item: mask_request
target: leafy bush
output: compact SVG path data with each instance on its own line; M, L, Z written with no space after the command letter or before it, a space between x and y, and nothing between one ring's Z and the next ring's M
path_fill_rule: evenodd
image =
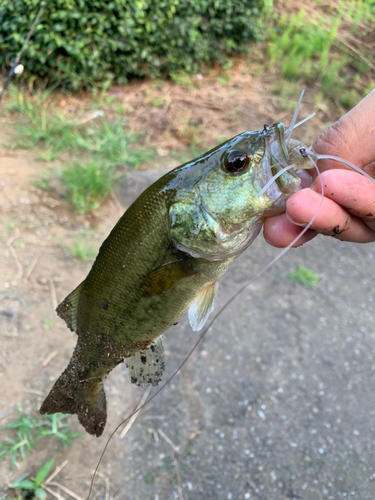
M47 0L42 17L30 41L22 61L26 69L25 78L32 82L40 76L48 85L55 84L74 89L109 80L124 84L129 78L136 77L167 75L180 71L196 71L200 63L223 59L224 52L241 50L245 43L259 38L262 34L263 18L271 11L271 0L151 0ZM0 68L9 68L9 64L16 56L40 6L40 0L7 0L0 3Z

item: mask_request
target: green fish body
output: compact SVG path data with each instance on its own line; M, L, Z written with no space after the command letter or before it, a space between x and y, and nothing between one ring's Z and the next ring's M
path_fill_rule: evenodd
M160 381L164 366L163 349L160 336L180 319L188 310L190 323L194 330L202 329L213 308L220 278L234 259L248 247L259 232L265 217L285 211L285 202L289 195L300 188L300 179L292 170L282 174L261 196L257 196L262 187L283 167L298 160L298 168L309 168L298 151L304 144L289 140L286 145L282 123L258 132L244 132L193 161L176 168L161 178L141 194L120 219L100 248L98 255L87 277L57 308L57 313L78 336L77 344L69 364L43 403L40 412L49 414L59 412L77 414L80 422L90 434L101 436L106 422L106 405L103 381L109 372L125 359L133 382L139 385L156 384Z

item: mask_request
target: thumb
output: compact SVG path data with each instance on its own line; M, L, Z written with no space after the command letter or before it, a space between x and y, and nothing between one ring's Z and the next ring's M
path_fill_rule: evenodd
M375 160L375 88L371 93L366 96L358 105L336 122L322 134L318 138L313 145L312 149L318 154L325 154L339 156L353 163L360 168L362 168ZM322 160L319 164L320 170L326 170L329 168L344 168L336 162L329 160Z

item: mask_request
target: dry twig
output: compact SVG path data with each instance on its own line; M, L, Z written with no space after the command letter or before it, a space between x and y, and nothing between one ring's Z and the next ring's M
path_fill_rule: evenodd
M56 492L55 492L49 488L45 486L44 489L46 491L52 495L59 500L65 500L65 498L61 496L61 495Z
M70 461L66 460L60 465L61 466L56 467L55 471L42 483L45 485L47 485L51 483L51 482L61 471L68 463Z
M177 484L178 490L179 500L184 500L182 492L181 479L180 473L179 471L178 462L176 458L176 455L174 455L173 458L174 465L177 478Z
M180 448L174 444L170 438L160 429L158 429L158 431L161 436L171 447L177 454L180 452Z
M43 253L43 251L42 251L35 257L28 267L25 273L24 277L25 281L28 281L34 269L37 262Z
M55 482L51 482L50 484L51 486L55 486L59 488L76 500L84 500L84 499L69 489L63 485L59 483Z
M44 368L58 355L58 351L56 350L54 350L46 357L42 363L42 367Z
M16 263L18 270L18 277L21 278L22 278L23 274L23 270L22 265L11 243L8 246L11 254Z
M49 284L51 296L51 299L53 311L55 311L58 305L57 299L55 286L52 279L50 277L49 282Z

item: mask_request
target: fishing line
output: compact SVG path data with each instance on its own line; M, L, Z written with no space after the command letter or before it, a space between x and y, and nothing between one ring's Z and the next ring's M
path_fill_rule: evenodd
M306 233L313 223L321 208L324 197L324 187L318 167L309 155L309 157L316 170L321 186L321 197L319 205L315 213L308 224L306 226L293 240L289 245L285 248L273 259L252 278L243 285L213 317L209 323L204 327L197 340L182 363L180 365L160 388L141 406L133 412L112 431L105 445L93 474L88 495L86 500L89 500L93 488L94 480L108 446L110 442L120 427L126 423L130 418L148 405L172 380L183 367L206 334L216 320L221 314L245 289L265 272L291 248L295 245L300 238Z
M331 155L324 155L316 154L316 153L312 151L306 150L306 152L310 157L310 154L313 154L318 160L321 159L331 159L340 162L344 164L349 168L359 173L368 179L373 183L375 183L375 180L369 175L364 171L350 162L339 157Z
M287 166L282 169L269 180L257 195L257 197L259 197L263 195L267 189L271 186L273 182L285 172L297 166L299 164L295 163L294 164Z

